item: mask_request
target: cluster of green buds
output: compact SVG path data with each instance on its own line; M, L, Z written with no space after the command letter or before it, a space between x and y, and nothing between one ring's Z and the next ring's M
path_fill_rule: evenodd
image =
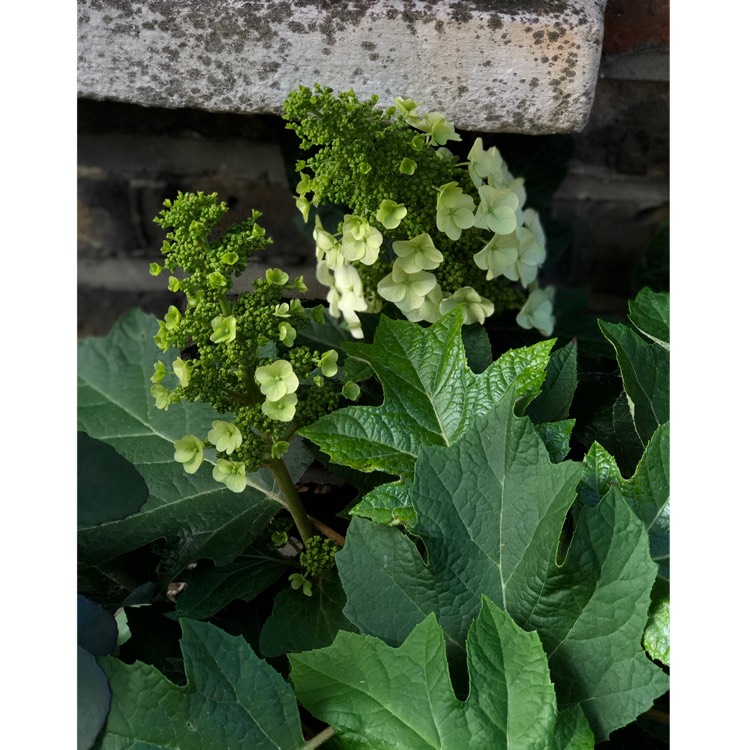
M245 270L250 255L263 249L270 241L257 221L259 212L221 233L216 228L228 209L215 195L180 193L175 201L165 201L165 208L155 220L168 232L162 250L164 262L151 264L151 274L169 273L168 289L186 295L183 306L171 305L154 339L161 351L177 350L180 354L167 366L168 358L155 362L151 390L157 407L164 409L182 400L207 402L224 418L215 420L206 436L188 435L175 442L175 458L189 474L196 472L213 447L213 477L234 493L245 489L247 474L281 458L288 449L290 440L297 430L338 407L343 397L355 398L357 389L343 383L336 350L319 351L296 343L297 333L313 320L323 322L323 307L306 308L292 293L308 291L301 276L293 280L282 269L268 269L248 293L232 294L233 281Z
M537 290L537 274L546 256L545 237L537 212L524 206L526 199L523 178L514 178L496 147L484 149L481 137L476 139L464 163L445 144L462 139L442 112L420 113L418 102L397 97L395 105L383 111L376 108L377 96L361 103L351 91L334 96L330 88L315 87L314 91L303 87L288 96L284 109L288 126L300 136L302 148L316 150L309 158L298 162L297 206L308 222L311 208L330 203L350 209L336 229L326 229L317 213L314 230L318 281L329 289L327 299L332 316L343 319L354 338L363 336L358 312L378 312L386 301L394 304L408 320L433 323L460 304L465 324L484 322L493 313L507 309L519 310L517 323L550 336L554 325L552 290Z
M299 562L305 573L293 573L288 577L293 590L301 589L306 596L312 596L312 581L321 578L327 573L334 568L335 562L334 557L339 548L333 540L317 536L309 538L305 551L299 555Z

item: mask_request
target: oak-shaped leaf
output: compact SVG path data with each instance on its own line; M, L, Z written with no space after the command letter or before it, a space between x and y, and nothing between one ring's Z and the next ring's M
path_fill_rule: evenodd
M346 545L335 558L348 601L344 613L360 630L398 646L425 615L433 611L446 634L449 652L463 649L471 620L477 615L483 593L508 612L523 629L537 631L547 652L561 707L581 706L598 740L606 738L611 731L632 721L668 688L665 675L645 657L641 644L657 565L650 559L648 533L615 487L595 508L583 508L563 563L557 560L563 523L575 498L582 465L569 461L553 463L531 420L514 415L515 394L509 390L495 409L480 419L452 447L423 447L417 462L410 494L417 519L413 530L426 548L426 562L413 541L399 530L354 519L348 530Z
M570 715L559 721L554 688L550 680L546 656L537 635L520 629L508 614L484 597L478 614L468 631L466 659L472 687L465 703L457 699L450 680L444 635L434 615L429 615L413 629L400 647L394 648L376 638L342 631L328 648L288 656L296 696L311 713L335 728L341 745L346 748L409 748L413 750L463 750L467 748L505 747L544 750L572 747L582 750L593 747L592 731L571 726ZM568 742L575 733L579 739L574 746Z
M296 750L304 745L297 704L290 688L279 674L255 655L243 638L229 635L212 624L181 619L182 633L181 644L188 684L179 686L171 682L154 667L138 662L129 665L109 656L100 661L112 688L112 706L97 750L122 750L126 748L157 747L163 750L243 750L249 747L260 750Z
M378 406L352 406L332 412L299 432L316 444L337 463L367 472L377 470L401 477L401 482L383 485L367 495L353 513L385 522L403 522L411 517L410 508L397 504L406 496L402 488L412 476L419 449L426 445L451 445L469 428L476 418L486 414L512 386L518 401L525 404L540 392L553 340L541 342L529 347L510 350L478 375L468 367L462 336L462 314L458 309L426 328L404 321L395 321L383 316L372 344L350 344L346 346L348 357L368 362L383 386L383 403Z
M161 360L168 369L175 353L160 353L152 339L159 327L155 318L136 309L121 319L106 337L85 339L78 343L78 409L79 429L111 446L137 469L148 486L149 496L139 511L123 519L94 525L86 525L79 529L79 555L81 560L91 564L111 559L157 539L164 538L170 548L168 577L196 559L210 558L219 565L229 563L255 539L278 509L281 496L270 472L262 471L248 477L248 488L241 493L231 492L214 480L210 464L205 461L195 474L188 474L174 459L174 442L187 434L206 436L218 414L208 405L196 402L182 402L172 405L165 411L156 408L149 387L155 360ZM310 459L306 452L295 449L288 462L293 478L299 477Z

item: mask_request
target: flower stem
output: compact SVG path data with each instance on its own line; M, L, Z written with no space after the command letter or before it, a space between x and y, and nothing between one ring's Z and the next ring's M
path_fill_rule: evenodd
M268 464L284 496L286 507L290 513L304 543L314 534L312 525L308 517L297 492L286 465L281 459L271 459Z
M302 750L313 750L321 746L322 744L335 735L336 731L334 727L329 726L307 742L303 746Z

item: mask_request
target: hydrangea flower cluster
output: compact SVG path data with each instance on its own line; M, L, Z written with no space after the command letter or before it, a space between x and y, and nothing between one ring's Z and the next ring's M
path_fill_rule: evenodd
M288 126L299 135L302 148L313 150L311 157L298 162L297 204L307 222L313 207L330 204L349 208L336 229L324 227L316 212L314 231L318 281L329 289L327 299L331 315L344 320L354 338L363 337L359 313L379 311L386 302L395 305L408 320L432 323L460 304L465 323L482 323L493 313L508 309L520 310L516 321L524 327L534 327L549 336L554 326L551 296L545 292L549 305L536 306L530 316L527 293L536 291L538 270L546 258L545 237L537 212L524 206L526 199L523 178L514 178L496 147L485 149L481 138L477 138L463 163L445 145L461 138L441 112L421 113L417 101L397 98L392 108L376 110L377 96L361 103L351 90L335 96L331 89L318 86L313 90L303 87L289 95L284 108Z
M183 306L171 305L154 339L162 352L179 351L169 367L168 359L155 362L151 390L157 408L164 409L182 400L200 400L211 404L224 419L215 420L206 436L186 435L175 443L174 457L189 474L195 473L207 456L207 447L214 447L213 478L235 493L245 489L247 475L267 463L278 461L288 448L290 440L297 430L336 408L342 399L357 393L350 383L343 384L336 350L318 351L295 343L297 333L313 319L322 320L323 306L307 310L297 298L283 299L290 292L306 290L302 276L292 281L282 269L270 269L255 282L253 292L231 295L233 281L244 270L251 254L262 250L270 241L258 223L259 213L219 234L216 227L228 208L217 200L217 195L180 193L175 201L165 201L165 210L154 220L169 232L162 248L164 264L152 263L151 274L169 273L168 289L186 296Z

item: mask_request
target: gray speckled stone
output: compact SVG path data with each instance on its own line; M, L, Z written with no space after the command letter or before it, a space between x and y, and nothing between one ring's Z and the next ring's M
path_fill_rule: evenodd
M188 107L245 113L280 113L286 93L301 84L321 83L338 91L353 88L361 97L377 93L385 105L398 96L415 98L432 110L443 111L460 129L537 134L580 131L585 125L592 102L600 58L605 0L78 0L78 96L166 107Z

